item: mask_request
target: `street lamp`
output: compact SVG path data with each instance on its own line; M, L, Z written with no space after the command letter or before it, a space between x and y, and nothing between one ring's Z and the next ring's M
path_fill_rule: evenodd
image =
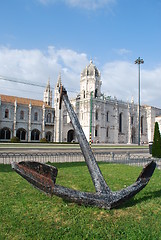
M91 147L92 139L92 112L93 98L93 91L91 92L90 105L90 134L89 143Z
M143 64L144 62L144 60L139 57L137 57L139 58L135 60L135 64L138 64L138 145L140 145L140 64Z

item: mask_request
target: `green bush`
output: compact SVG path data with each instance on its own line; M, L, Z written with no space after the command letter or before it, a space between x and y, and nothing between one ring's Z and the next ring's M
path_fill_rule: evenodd
M17 137L12 137L11 139L11 143L19 143L20 141L21 140Z
M159 128L158 122L155 122L154 136L153 140L152 151L152 156L154 157L161 158L161 138Z
M47 139L46 138L42 138L40 141L40 143L48 143Z

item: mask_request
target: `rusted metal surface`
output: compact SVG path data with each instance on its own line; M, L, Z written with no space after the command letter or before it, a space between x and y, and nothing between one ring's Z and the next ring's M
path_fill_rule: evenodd
M34 162L28 161L29 162L12 163L12 168L19 174L23 177L34 186L46 193L52 195L53 193L53 189L55 185L57 174L58 170L55 167L44 164L38 162Z
M94 155L86 138L82 128L76 115L72 107L68 98L66 90L61 86L60 93L60 108L63 100L66 107L69 115L79 143L90 174L95 187L96 193L83 192L64 187L59 185L55 184L57 173L57 169L53 167L44 164L32 162L27 162L13 163L12 166L15 170L18 173L22 176L33 185L39 189L51 195L56 195L63 198L73 202L86 205L97 206L101 208L111 209L112 208L120 205L135 195L145 187L149 181L156 167L156 163L152 161L147 165L144 168L137 179L135 183L119 191L112 192L105 180L100 170Z

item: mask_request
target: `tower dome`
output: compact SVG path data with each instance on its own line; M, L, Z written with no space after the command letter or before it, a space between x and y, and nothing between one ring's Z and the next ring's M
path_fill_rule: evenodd
M87 66L86 67L82 72L81 76L83 77L87 76L100 77L100 73L96 66L94 65L92 60L90 60L90 64Z

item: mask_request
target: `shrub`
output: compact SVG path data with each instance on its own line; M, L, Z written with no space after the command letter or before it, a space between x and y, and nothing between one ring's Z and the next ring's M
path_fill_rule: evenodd
M19 143L20 141L21 140L17 137L12 137L11 139L11 143Z
M48 143L47 139L46 138L42 138L40 141L40 143Z
M158 122L155 122L154 136L153 140L152 151L152 156L154 157L161 158L161 138L159 128Z

